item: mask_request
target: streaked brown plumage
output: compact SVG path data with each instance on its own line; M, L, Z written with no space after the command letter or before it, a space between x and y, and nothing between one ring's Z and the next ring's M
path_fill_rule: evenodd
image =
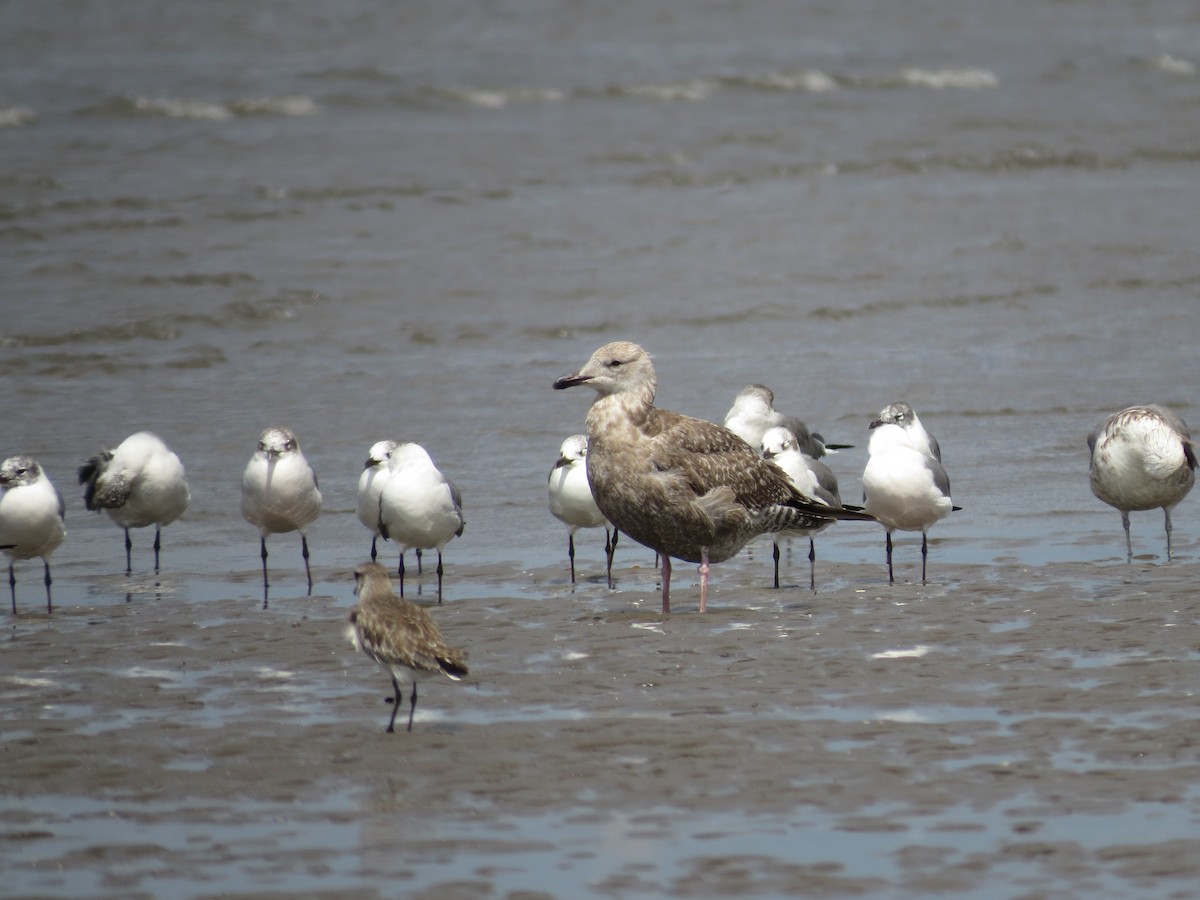
M648 353L637 344L616 341L597 350L580 372L556 380L556 390L585 384L599 392L587 416L589 479L598 507L615 528L662 555L663 613L669 613L670 557L700 563L700 612L706 609L708 565L731 558L755 535L799 528L812 528L837 519L875 520L861 511L823 505L797 491L781 468L759 456L741 438L722 426L653 406L657 379Z
M448 648L433 618L424 608L394 595L388 571L376 562L363 563L355 569L356 591L360 603L350 610L347 634L354 646L390 672L395 696L387 732L394 732L394 721L403 697L402 685L412 682L408 727L411 732L417 697L416 672L441 672L455 681L468 675L464 650Z

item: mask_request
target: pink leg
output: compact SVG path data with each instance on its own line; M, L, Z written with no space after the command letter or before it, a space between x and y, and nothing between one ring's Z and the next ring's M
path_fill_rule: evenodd
M702 560L699 567L700 581L700 598L699 613L706 613L707 588L710 566L706 549L702 551Z
M669 556L663 555L661 557L662 564L661 568L662 574L662 611L663 615L669 615L670 611L669 592L669 585L671 570L671 565Z

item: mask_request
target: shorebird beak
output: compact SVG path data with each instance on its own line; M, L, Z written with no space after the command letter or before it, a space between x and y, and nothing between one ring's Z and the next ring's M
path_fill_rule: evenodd
M553 385L554 389L559 390L587 383L591 380L591 376L586 376L578 374L571 374L560 378L555 381Z
M876 419L871 422L868 427L870 430L885 424L882 420Z

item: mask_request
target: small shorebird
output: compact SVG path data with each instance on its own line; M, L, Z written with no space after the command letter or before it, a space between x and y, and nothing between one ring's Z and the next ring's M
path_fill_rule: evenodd
M671 557L699 563L701 613L706 611L709 565L731 558L751 539L761 534L815 526L838 519L875 520L864 512L823 505L798 491L779 467L761 458L747 443L725 427L653 406L657 379L649 354L637 344L616 341L599 348L578 373L562 377L553 383L556 390L586 384L599 394L587 414L589 482L598 507L615 529L659 553L662 563L662 610L668 614Z
M243 472L241 510L244 517L259 529L263 575L264 597L268 587L266 538L271 534L299 531L302 538L302 551L310 594L312 585L306 529L321 514L322 500L315 474L305 458L294 433L285 427L273 426L263 431L254 453Z
M733 403L724 420L724 426L747 442L753 448L759 448L766 430L773 427L785 427L796 436L798 450L815 459L819 459L830 452L851 447L845 444L826 444L821 433L810 432L806 424L798 418L780 413L773 408L774 394L766 385L752 384L742 389L736 396Z
M407 730L411 732L417 699L416 673L421 672L443 673L456 682L469 674L464 651L447 647L435 622L424 608L394 595L386 568L372 561L358 566L354 572L359 603L349 613L347 635L354 646L390 672L394 692L392 712L386 731L393 734L395 719L403 698L403 685L412 682Z
M1114 414L1096 426L1089 435L1091 489L1097 498L1120 511L1127 544L1127 563L1132 561L1129 512L1159 508L1164 510L1168 561L1172 555L1172 526L1170 510L1186 496L1193 486L1197 464L1196 447L1184 422L1170 410L1152 405L1130 407Z
M828 506L842 506L837 479L833 472L822 462L804 453L798 448L796 435L788 428L774 425L763 434L761 446L763 458L772 461L783 470L800 493ZM780 558L779 541L782 536L807 537L809 541L810 589L815 591L815 547L813 536L828 527L833 521L829 521L812 528L798 529L773 535L774 587L779 589L779 562Z
M605 547L608 585L612 589L612 564L619 532L611 532L611 526L597 507L588 480L586 469L587 437L581 433L567 438L561 444L559 457L549 474L548 483L549 509L556 518L568 527L568 550L572 584L576 583L574 533L581 528L603 527L606 535Z
M174 522L189 506L190 494L184 468L178 456L157 436L148 432L139 432L128 437L113 450L104 450L79 468L78 477L85 490L84 496L86 508L93 511L105 510L112 521L124 529L127 562L126 575L132 572L130 529L155 525L154 554L154 571L159 572L162 527Z
M14 562L18 559L42 558L44 566L44 579L48 612L52 610L51 586L52 582L48 557L62 542L65 536L63 499L37 462L28 456L21 455L8 458L0 466L0 548L10 557L9 578L13 615L16 611Z
M374 443L370 449L358 483L356 512L360 521L372 534L370 555L373 562L377 559L377 539L380 535L380 495L390 475L389 463L393 452L398 445L396 441L385 440Z
M462 534L465 526L461 496L454 484L439 471L424 448L413 442L402 442L396 447L389 462L390 474L380 496L380 532L383 537L396 543L400 548L398 571L400 582L400 596L404 597L404 553L411 548L416 548L420 574L421 549L436 549L438 554L437 574L439 605L441 601L443 574L442 550L449 541Z
M866 511L874 515L886 528L886 552L890 583L894 583L892 559L893 548L892 533L896 530L922 532L922 583L926 583L927 532L932 525L955 509L951 500L949 479L939 457L924 451L924 446L940 451L932 438L922 442L924 431L913 413L912 420L921 431L915 432L896 422L877 419L870 423L871 435L868 448L869 457L862 478ZM905 404L894 404L884 411L900 407L912 408Z

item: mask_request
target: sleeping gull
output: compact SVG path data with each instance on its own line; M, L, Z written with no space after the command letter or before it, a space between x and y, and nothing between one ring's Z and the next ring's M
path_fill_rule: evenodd
M16 608L14 561L41 557L44 565L44 580L48 613L52 610L51 586L52 582L48 557L62 542L65 536L64 517L65 508L61 495L34 459L24 455L7 458L0 466L0 548L10 557L9 578L13 615Z
M393 451L389 465L390 474L380 496L380 532L383 537L396 543L401 548L398 572L400 583L400 596L404 597L404 553L411 548L417 549L419 572L421 549L436 549L438 554L437 574L439 604L441 603L443 574L442 550L450 540L463 534L465 523L463 516L461 495L455 485L440 472L425 449L416 443L402 442Z
M386 731L393 734L395 718L403 700L403 685L412 683L407 731L412 730L417 695L416 672L443 673L456 682L469 674L463 651L447 647L435 622L424 608L395 596L386 569L372 561L355 568L356 593L360 602L349 612L347 633L353 645L390 672L394 692L392 713Z
M105 450L88 460L78 471L79 483L85 486L85 508L94 511L105 510L111 520L124 529L127 564L126 574L132 573L130 529L155 525L154 552L154 571L160 571L161 528L175 521L184 513L191 500L184 468L178 456L157 436L149 432L138 432L126 438L113 450Z
M356 512L360 521L372 534L370 555L373 562L377 559L377 539L380 535L379 525L380 517L380 495L390 475L389 463L392 454L398 445L396 441L386 440L377 442L369 449L368 456L358 482Z
M826 506L800 494L777 465L763 459L742 440L722 426L653 406L657 380L649 355L639 345L619 341L600 347L578 373L559 378L553 385L557 390L585 384L599 393L587 416L589 480L599 509L617 530L654 550L661 556L663 614L669 613L671 557L700 564L700 612L705 612L710 564L727 560L758 534L815 526L836 519L874 520L866 513Z
M814 459L819 459L830 452L851 447L845 444L826 444L821 434L809 431L805 423L797 417L785 415L773 410L774 394L770 388L760 384L751 384L739 392L725 418L724 426L740 437L753 448L759 448L764 434L768 428L780 426L791 430L796 437L798 449Z
M612 588L612 563L619 533L611 531L611 526L597 507L588 480L586 468L587 436L579 434L565 438L560 447L560 455L549 475L548 482L549 508L552 514L568 527L568 551L572 584L576 583L574 533L581 528L604 527L606 538L605 546L608 586Z
M763 434L761 448L764 459L771 460L783 470L800 493L828 506L842 506L836 475L824 463L800 451L795 434L789 428L774 425ZM779 589L779 541L781 536L795 536L808 537L810 548L808 557L810 562L810 589L815 591L815 546L812 536L828 527L830 520L813 528L799 529L773 535L774 587Z
M1197 463L1194 444L1185 423L1171 411L1159 406L1134 406L1118 412L1096 426L1089 436L1091 489L1097 498L1120 510L1127 543L1127 563L1132 561L1129 511L1160 508L1164 510L1168 561L1171 557L1172 524L1170 510L1182 500L1192 488Z
M320 515L322 499L314 472L304 457L295 434L286 427L272 426L263 431L253 455L243 472L241 510L244 517L259 528L263 574L264 599L268 588L266 538L273 533L300 531L309 592L312 584L306 529Z
M939 459L921 449L920 439L902 425L877 419L870 423L871 435L868 447L868 460L862 478L866 511L874 515L886 528L886 550L890 584L894 582L892 559L892 533L896 530L922 532L922 583L926 583L927 531L932 525L955 509L951 501L949 478Z

